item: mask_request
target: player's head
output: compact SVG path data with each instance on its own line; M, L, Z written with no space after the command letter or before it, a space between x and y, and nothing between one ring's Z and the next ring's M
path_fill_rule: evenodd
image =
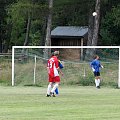
M99 57L98 55L94 55L94 59L97 59L98 61Z
M58 57L59 55L59 51L54 51L54 55Z

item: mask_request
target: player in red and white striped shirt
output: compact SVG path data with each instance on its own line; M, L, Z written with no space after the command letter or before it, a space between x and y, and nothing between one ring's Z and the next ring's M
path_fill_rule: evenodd
M54 54L55 55L51 57L48 61L47 67L49 79L49 84L47 90L47 97L52 96L50 95L54 96L55 89L58 88L60 82L59 71L63 76L63 74L59 67L59 60L58 62L59 51L55 51ZM54 82L54 87L53 85Z

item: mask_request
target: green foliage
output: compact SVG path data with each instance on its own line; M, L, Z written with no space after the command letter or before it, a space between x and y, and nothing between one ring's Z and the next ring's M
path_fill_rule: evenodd
M111 60L109 59L118 60L119 58L119 49L113 49L115 48L109 49L107 49L103 48L105 49L100 49L96 51L96 55L97 54L102 57L102 59L101 57L102 61L108 61L108 59ZM106 58L107 55L107 60ZM104 58L106 59L103 59Z
M44 22L45 19L44 18L42 19L37 19L32 21L31 24L31 28L30 32L29 39L30 40L29 45L37 46L42 45L42 42L44 38L44 28L43 27L45 23Z
M44 44L46 27L46 21L48 13L48 0L0 0L0 30L0 52L2 52L1 49L5 49L7 45L7 49L11 48L12 45L23 45L25 40L27 24L29 16L31 19L30 31L29 36L29 44L27 45L42 45ZM94 11L95 7L96 0L54 0L53 7L53 11L52 28L54 28L57 26L67 26L65 25L72 26L88 26L88 22L90 11ZM102 37L102 41L100 38L100 45L119 45L119 41L120 37L119 38L120 30L120 0L101 0L101 20L102 20L100 24L100 34Z
M24 2L20 0L20 1L16 2L18 3L13 4L7 9L9 17L8 19L8 23L11 22L12 22L12 26L11 39L11 43L13 43L15 45L23 45L24 43L26 31L27 24L27 20L30 15L31 21L31 26L32 30L31 28L29 39L32 41L30 41L30 45L40 45L41 38L40 29L42 29L41 25L43 22L45 18L45 16L44 16L47 12L47 6L46 6L44 2L44 4L32 3L33 2L29 0L25 0Z
M70 0L63 1L58 0L56 2L55 0L54 6L54 10L53 23L53 27L56 26L66 26L64 25L73 26L87 26L88 24L88 18L90 6L92 4L95 2L89 0L88 2L88 0L84 0L84 2L79 0L74 0L76 1ZM89 3L90 1L90 4ZM84 7L85 6L87 7Z
M93 86L94 84L94 78L93 74L89 74L89 76L80 78L79 81L79 83L77 84L84 86Z
M115 20L116 21L112 21L114 22L114 26L118 26L116 27L120 26L120 5L118 5L118 6L113 8L112 13L112 15Z
M6 86L11 85L11 71L12 73L11 68L11 58L7 59L8 58L0 58L0 64L1 62L0 67L0 85L5 85Z
M107 13L105 17L102 21L101 32L102 40L102 44L105 45L118 45L120 44L119 39L120 41L120 35L119 37L120 31L120 5L117 5L119 6L113 8L110 12Z
M88 73L90 74L84 77L84 76L75 77L75 76L74 74L74 79L78 79L77 80L73 80L72 82L72 80L68 80L67 84L69 85L73 85L86 86L94 86L94 78L93 74Z

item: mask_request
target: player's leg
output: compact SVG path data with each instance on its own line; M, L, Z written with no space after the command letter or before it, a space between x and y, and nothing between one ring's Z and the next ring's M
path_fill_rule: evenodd
M99 82L96 76L95 78L95 84L97 89L99 85Z
M59 91L57 87L55 90L56 95L60 94L59 93Z
M48 85L47 90L47 97L51 96L50 95L51 90L53 85L52 86L52 82L51 81Z
M59 83L59 82L56 82L53 87L51 91L53 94L55 91L57 87L58 89Z
M56 82L53 87L50 94L54 97L55 97L55 93L54 95L56 89L58 89L59 83L60 82Z
M56 87L55 92L54 94L58 95L59 93L58 87L57 89ZM54 83L53 84L54 86Z
M53 77L52 79L49 75L49 83L47 89L47 97L51 96L50 95L51 90L53 86Z
M95 80L95 85L97 88L98 84L97 75L97 72L94 72Z
M100 88L100 82L101 82L101 79L100 76L98 76L99 89ZM100 75L100 74L99 74Z
M54 79L55 84L54 85L51 91L51 94L55 94L54 93L57 87L58 88L59 87L60 79L59 75L58 77L57 75Z
M97 88L100 88L100 72L97 72L97 78L98 84Z
M98 72L94 72L95 80L95 82L96 88L100 88L99 85L100 84L99 77L98 78L99 73Z
M96 79L96 88L100 88L100 76L96 76L95 81Z
M96 77L95 78L95 85L97 88L98 84Z

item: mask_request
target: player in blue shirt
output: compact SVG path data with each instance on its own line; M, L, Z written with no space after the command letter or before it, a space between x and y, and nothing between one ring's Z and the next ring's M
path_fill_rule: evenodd
M60 60L58 60L59 62L59 68L62 69L63 69L63 65ZM58 88L56 88L55 91L56 95L60 94L59 93Z
M99 60L99 56L97 55L95 55L94 59L90 64L91 67L95 77L95 80L96 88L98 88L99 90L100 86L100 69L103 68L103 67L100 62Z

